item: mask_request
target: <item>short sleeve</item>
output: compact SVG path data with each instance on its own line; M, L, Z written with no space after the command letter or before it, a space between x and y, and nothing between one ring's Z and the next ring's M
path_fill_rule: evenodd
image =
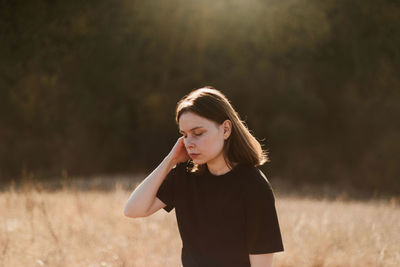
M248 253L251 254L263 254L277 252L284 250L275 204L275 197L271 185L263 173L257 169L259 175L252 176L251 180L247 181L245 189L245 217L246 233Z
M165 178L160 186L156 195L159 199L167 205L163 208L168 212L170 212L175 206L175 193L177 184L177 180L179 176L181 173L180 169L182 169L182 164L178 164L173 168L172 168Z

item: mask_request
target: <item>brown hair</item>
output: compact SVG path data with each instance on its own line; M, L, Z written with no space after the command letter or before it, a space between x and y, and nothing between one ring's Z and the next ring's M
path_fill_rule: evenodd
M225 141L223 149L223 155L227 165L231 168L233 164L240 163L250 165L255 167L270 161L268 160L267 151L263 150L261 145L256 138L252 135L247 127L245 122L241 120L239 115L234 109L225 95L218 90L211 86L206 86L192 91L186 95L177 103L175 120L178 125L180 116L186 112L191 112L205 118L213 121L220 125L228 118L232 123L232 130L230 136ZM201 171L206 166L195 164L190 160L191 167L189 167L191 172Z

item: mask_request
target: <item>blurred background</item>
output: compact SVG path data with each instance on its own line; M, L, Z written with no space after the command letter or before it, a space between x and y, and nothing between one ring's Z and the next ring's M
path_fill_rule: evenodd
M351 187L370 195L398 195L400 191L400 7L397 1L347 0L266 0L214 0L78 1L0 1L0 183L5 185L29 175L42 180L52 180L65 177L147 172L155 168L168 153L179 136L174 114L177 101L194 89L210 85L223 92L257 138L269 152L270 162L260 167L272 181L284 181L296 187L307 184L346 188Z

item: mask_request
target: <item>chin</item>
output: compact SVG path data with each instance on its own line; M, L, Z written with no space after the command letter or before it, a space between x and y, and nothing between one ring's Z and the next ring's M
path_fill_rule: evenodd
M201 165L199 164L202 164L207 163L203 160L199 159L192 159L193 163Z

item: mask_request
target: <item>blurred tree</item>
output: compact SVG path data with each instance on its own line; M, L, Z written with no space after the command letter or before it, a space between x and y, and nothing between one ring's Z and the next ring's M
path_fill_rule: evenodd
M68 170L69 175L126 171L153 166L170 150L178 135L174 119L174 109L177 101L191 90L206 85L212 85L226 94L258 139L263 141L270 153L272 174L296 181L319 183L348 183L371 192L400 192L398 181L400 170L397 153L400 142L396 138L400 132L400 77L399 28L400 6L394 1L355 0L323 1L286 0L265 2L254 0L189 1L177 0L167 2L158 0L116 2L109 0L74 2L42 1L1 1L0 7L0 180L7 181L19 177L22 170L34 171L37 176L46 177L61 175L62 170Z

